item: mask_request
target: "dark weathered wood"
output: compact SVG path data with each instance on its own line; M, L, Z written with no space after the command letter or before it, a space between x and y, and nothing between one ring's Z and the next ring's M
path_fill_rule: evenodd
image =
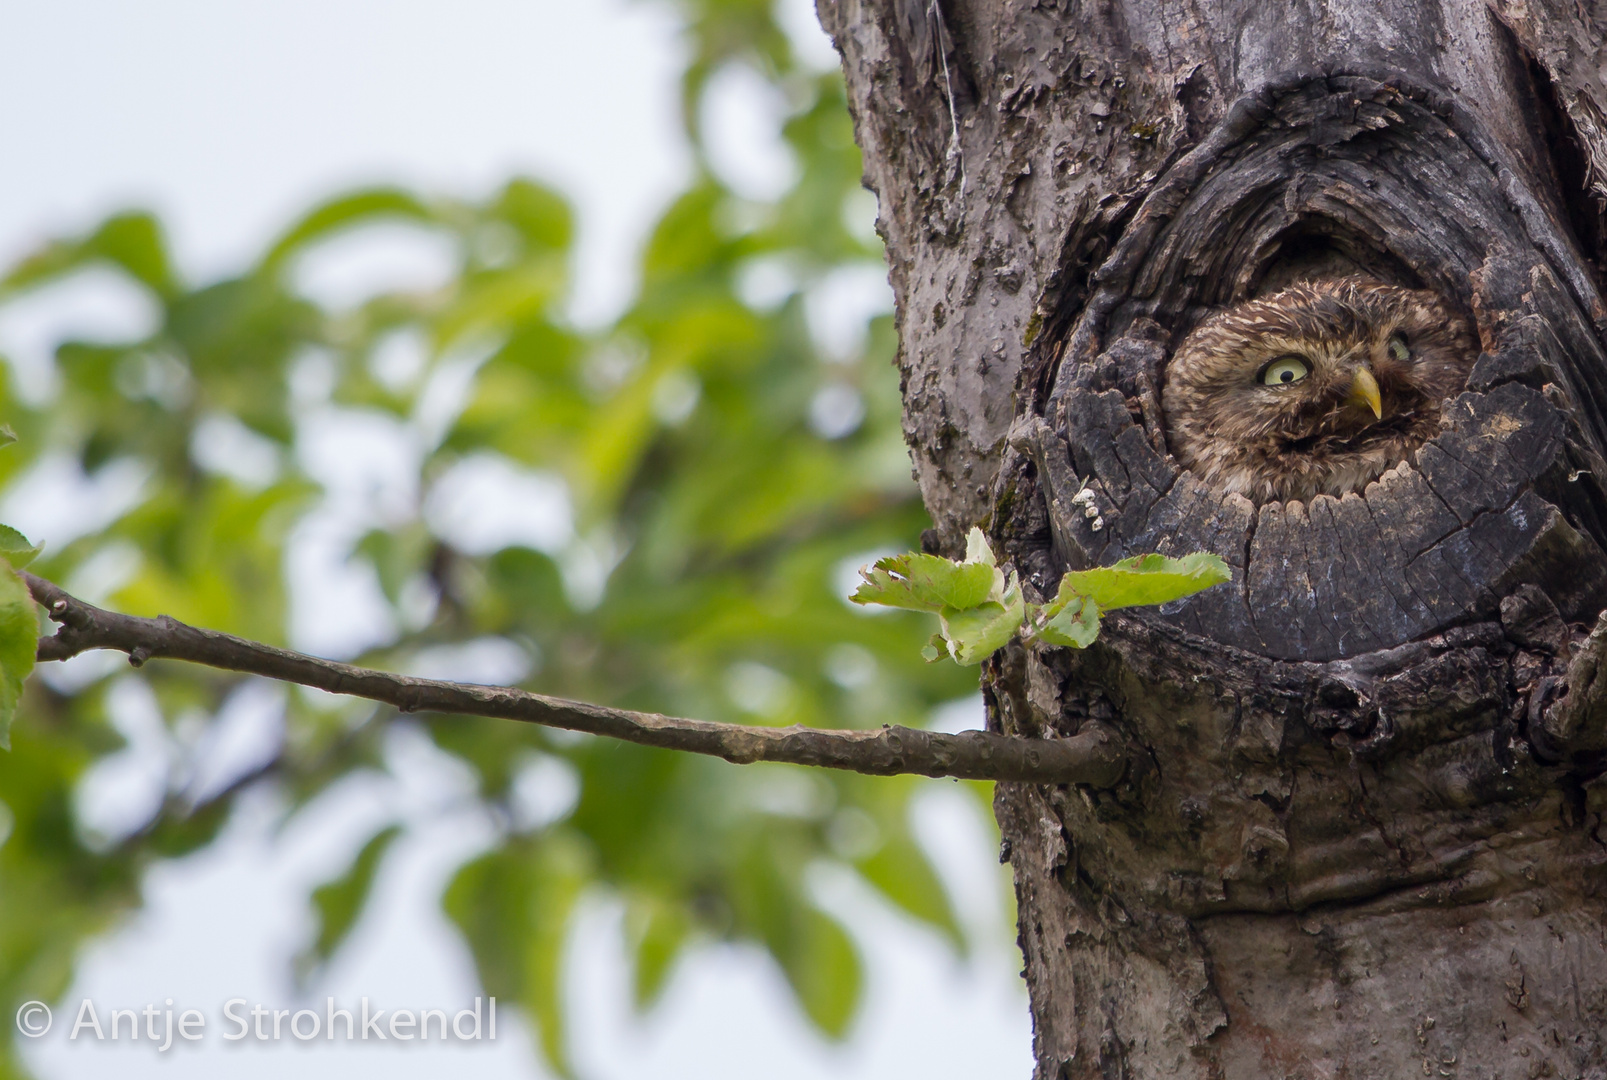
M1564 239L1526 219L1522 203L1498 185L1505 161L1475 119L1400 80L1329 76L1291 79L1235 105L1246 117L1229 137L1209 139L1160 178L1099 275L1100 289L1069 331L1047 413L1063 419L1076 471L1102 481L1118 503L1111 535L1124 544L1169 532L1176 543L1252 552L1242 588L1255 626L1194 619L1201 631L1228 643L1284 658L1326 659L1396 645L1469 617L1493 614L1494 586L1540 540L1543 521L1518 525L1506 512L1522 489L1601 443L1601 424L1567 390L1578 385L1588 397L1607 361L1585 309L1598 302L1587 280L1552 272L1551 262L1566 255ZM1388 519L1405 562L1379 568L1448 599L1433 610L1422 600L1389 613L1374 588L1358 589L1360 565L1346 575L1346 549L1376 551L1384 541L1352 511L1341 528L1332 507L1266 508L1242 536L1177 533L1176 501L1192 494L1167 484L1165 462L1136 457L1131 448L1143 440L1144 393L1157 365L1148 339L1160 325L1179 338L1201 311L1281 285L1313 255L1315 240L1360 270L1414 285L1435 287L1479 315L1479 329L1508 362L1505 380L1486 362L1478 373L1481 392L1466 395L1450 413L1448 430L1417 454L1416 466L1431 494L1383 483L1365 494L1372 517ZM1564 447L1562 416L1531 383L1537 374L1582 421L1575 448ZM1587 586L1570 615L1583 618L1606 593ZM1061 552L1073 566L1110 554L1099 548ZM1436 501L1457 518L1461 531L1446 531ZM1130 344L1121 327L1134 325L1147 340ZM1558 327L1570 327L1575 349L1564 348ZM1575 295L1562 295L1558 279L1572 277ZM1516 325L1518 342L1505 343L1508 324Z
M986 670L992 724L1003 733L1072 733L1095 721L1121 729L1133 754L1124 781L1108 791L1001 783L995 805L1016 876L1039 1077L1583 1076L1607 1073L1607 871L1604 631L1588 632L1607 603L1607 311L1600 289L1607 244L1607 90L1601 65L1607 16L1560 0L1332 0L1309 4L819 0L822 19L841 47L869 182L878 193L898 308L907 429L937 548L954 552L971 523L985 522L1034 592L1051 593L1061 572L1148 550L1218 552L1234 570L1234 583L1153 612L1115 612L1094 649L1015 651ZM1207 312L1313 275L1355 273L1438 291L1469 316L1483 350L1440 435L1362 493L1262 508L1210 490L1170 460L1159 395L1167 354Z
M1572 656L1564 679L1550 681L1531 695L1528 703L1531 737L1540 753L1556 761L1582 757L1591 763L1607 751L1607 612L1599 619L1588 637L1575 649L1570 651L1568 630L1543 594L1516 595L1503 602L1503 619L1511 636L1521 639L1527 648L1553 656Z

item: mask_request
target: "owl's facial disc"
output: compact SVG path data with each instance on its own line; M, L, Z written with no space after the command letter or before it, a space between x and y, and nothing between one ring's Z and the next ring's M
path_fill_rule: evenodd
M1167 366L1162 401L1168 424L1168 445L1181 464L1217 490L1246 496L1257 504L1359 493L1390 468L1410 460L1417 448L1440 432L1441 403L1463 389L1478 347L1467 323L1441 296L1358 277L1298 283L1276 294L1250 300L1201 321L1178 346Z

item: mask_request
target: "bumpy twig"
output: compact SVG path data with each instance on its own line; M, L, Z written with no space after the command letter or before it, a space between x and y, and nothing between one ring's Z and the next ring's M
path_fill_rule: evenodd
M24 573L30 592L59 626L56 635L40 639L39 660L63 660L91 648L123 650L137 667L152 658L170 658L256 675L385 703L405 712L425 711L502 718L601 735L650 746L718 756L740 765L764 760L840 769L875 775L914 774L960 778L1112 786L1125 772L1125 753L1118 735L1106 727L1091 724L1069 739L1029 739L972 730L956 735L889 725L869 731L762 727L710 722L615 709L507 688L414 678L322 659L214 631L192 627L166 616L150 619L109 612L76 599L48 581Z

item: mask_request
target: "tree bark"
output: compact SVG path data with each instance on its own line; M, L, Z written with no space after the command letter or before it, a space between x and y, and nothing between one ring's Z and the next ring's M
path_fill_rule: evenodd
M1016 882L1039 1077L1607 1076L1607 831L1601 831L1607 746L1607 554L1607 311L1601 288L1607 194L1607 13L1584 4L1373 0L1281 4L1050 0L817 0L822 21L839 46L897 297L907 436L933 527L928 546L954 555L969 525L984 522L1033 591L1052 595L1061 572L1145 551L1214 550L1235 568L1235 582L1155 612L1116 613L1093 649L1008 649L983 672L993 728L1007 734L1068 738L1097 720L1127 739L1130 771L1115 789L1000 783L996 808ZM1473 320L1483 350L1441 433L1363 494L1260 507L1210 490L1169 457L1159 391L1166 357L1203 314L1305 277L1350 272L1439 291ZM1071 499L1092 491L1100 527Z

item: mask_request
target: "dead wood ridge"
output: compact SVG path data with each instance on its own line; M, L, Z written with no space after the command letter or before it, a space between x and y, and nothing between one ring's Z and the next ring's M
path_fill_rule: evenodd
M1109 729L1095 724L1066 739L1021 738L980 731L951 734L890 725L869 731L761 727L685 719L599 706L507 688L422 679L326 660L219 632L190 626L166 616L150 619L109 612L72 597L51 582L24 573L30 592L59 626L56 635L40 639L39 660L64 660L92 648L124 651L136 667L153 658L169 658L275 679L384 703L404 712L429 712L501 718L605 736L639 744L720 757L737 764L770 761L839 769L874 775L912 774L969 779L1088 784L1106 788L1120 779L1126 767L1120 739Z

